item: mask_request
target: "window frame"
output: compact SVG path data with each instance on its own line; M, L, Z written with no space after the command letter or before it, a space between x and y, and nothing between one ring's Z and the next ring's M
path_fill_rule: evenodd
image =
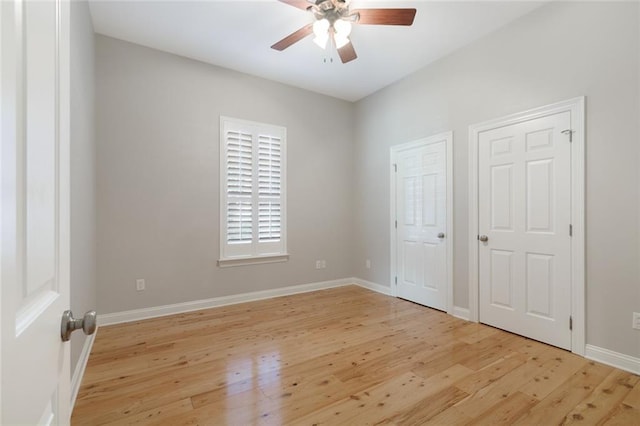
M286 141L287 131L286 127L223 116L220 117L219 156L219 223L219 242L220 248L218 266L222 267L281 262L287 261L289 257L287 250L287 205L286 200L287 184L287 145ZM246 251L240 248L242 243L228 243L228 199L231 198L228 193L228 178L227 158L228 146L227 131L249 134L251 139L252 156L251 160L252 170L251 176L252 182L251 188L252 232L251 243L246 243ZM260 203L275 199L259 195L259 143L261 135L280 139L280 195L275 200L280 202L280 242L260 242L259 215Z

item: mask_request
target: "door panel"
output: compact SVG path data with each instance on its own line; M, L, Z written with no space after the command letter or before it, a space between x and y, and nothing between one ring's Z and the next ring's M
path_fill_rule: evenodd
M439 249L440 248L439 244L427 243L422 244L422 257L424 261L422 262L424 281L424 287L435 291L439 291L439 284L440 275L432 272L433 266L439 259L440 254Z
M419 256L418 249L419 245L415 242L405 240L403 243L404 252L403 250L403 263L402 261L403 268L402 270L405 283L408 285L416 285L418 278L418 262Z
M421 143L415 143L395 148L394 154L396 167L395 184L396 191L395 210L397 225L395 239L397 282L397 296L441 310L446 310L448 301L448 239L444 237L447 230L447 145L450 141L450 133L426 139Z
M435 173L422 176L422 187L423 191L422 198L422 206L423 216L422 220L423 226L438 226L438 209L439 208L438 197L440 188L437 186L442 184L443 178Z
M553 284L553 264L554 256L531 253L527 253L526 258L526 268L527 274L526 278L527 302L526 311L528 314L540 316L548 319L552 319L554 315L553 310L554 291Z
M69 71L69 3L60 1L2 1L0 5L2 24L2 51L1 86L2 100L2 209L1 310L2 342L2 401L0 424L66 424L69 418L69 347L61 342L60 331L61 314L69 307Z
M545 159L541 160L531 161L526 164L527 195L526 200L526 212L527 232L539 232L554 233L554 212L553 175L554 163L553 159Z
M513 231L514 202L513 185L513 164L502 164L491 168L491 187L491 229L496 230Z
M571 278L570 274L571 246L569 231L571 204L570 182L571 150L569 139L562 131L571 128L570 112L563 112L479 133L478 159L479 175L479 234L488 236L488 241L479 243L480 321L495 326L567 349L571 347L571 333L569 329Z
M493 307L504 308L509 310L513 310L513 295L514 291L513 274L513 264L514 256L512 251L500 250L495 250L491 249L491 261L490 302Z

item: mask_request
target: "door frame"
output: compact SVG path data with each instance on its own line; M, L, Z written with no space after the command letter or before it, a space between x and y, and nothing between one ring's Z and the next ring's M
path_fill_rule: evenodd
M572 125L571 156L571 221L572 227L571 250L571 315L572 319L571 352L584 356L586 323L585 312L585 145L585 97L581 96L473 125L469 126L469 274L469 320L479 323L479 251L477 238L479 234L479 202L478 185L479 179L478 156L478 145L480 133L491 130L562 112L570 112Z
M395 166L398 154L403 151L427 146L431 144L445 140L446 148L446 195L447 199L446 206L446 219L447 223L445 232L447 241L446 261L447 313L452 314L454 309L453 292L453 171L453 131L446 131L409 142L391 146L390 151L390 166L389 170L390 182L390 275L389 283L392 296L397 297L397 230L396 226L397 216L396 206L397 198Z

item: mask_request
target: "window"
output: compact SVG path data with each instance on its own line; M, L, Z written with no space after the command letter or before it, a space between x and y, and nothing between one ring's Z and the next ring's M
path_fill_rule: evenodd
M221 256L219 266L231 266L243 264L282 261L287 260L286 241L286 128L225 117L221 117L220 127L221 131L220 180L221 184L220 203L220 244Z

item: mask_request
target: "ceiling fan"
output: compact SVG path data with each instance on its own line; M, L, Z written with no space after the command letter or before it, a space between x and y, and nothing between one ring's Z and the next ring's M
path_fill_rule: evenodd
M314 42L324 49L331 38L336 47L343 64L358 58L349 37L352 23L370 25L398 25L409 26L413 24L416 10L411 8L371 9L365 9L349 10L349 0L278 0L281 2L312 13L316 21L301 28L274 44L271 48L280 51L284 50L312 33L315 35Z

